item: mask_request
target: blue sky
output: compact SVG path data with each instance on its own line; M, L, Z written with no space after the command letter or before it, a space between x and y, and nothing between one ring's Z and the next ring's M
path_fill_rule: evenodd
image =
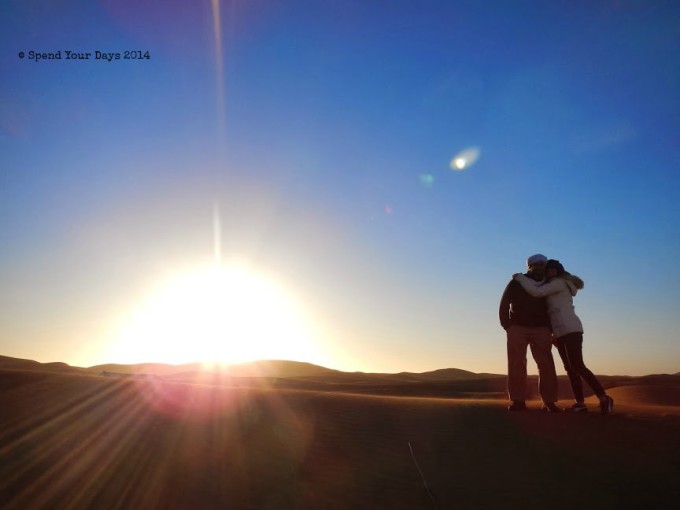
M680 137L680 8L672 1L563 2L263 1L204 2L104 0L92 2L3 1L1 13L0 160L0 354L86 366L107 361L162 361L174 338L138 340L117 350L131 315L138 314L179 276L210 263L214 257L218 207L220 256L247 265L250 272L278 287L299 310L312 346L288 355L340 369L393 372L455 367L481 372L505 372L505 337L497 319L498 301L508 279L536 251L558 259L587 283L574 302L585 327L585 359L596 373L639 375L680 370L680 329L677 324L680 242ZM469 146L479 148L479 159L463 171L451 170L450 159ZM286 357L286 339L251 338L269 357ZM238 359L238 339L225 338L224 360ZM62 60L30 61L29 51L62 53ZM65 50L93 53L89 60L65 60ZM149 51L150 59L124 60L127 50ZM121 53L119 61L94 60L96 51ZM272 314L262 306L262 321Z

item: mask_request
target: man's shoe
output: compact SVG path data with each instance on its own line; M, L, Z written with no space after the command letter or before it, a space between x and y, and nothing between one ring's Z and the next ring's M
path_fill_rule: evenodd
M513 401L508 407L509 412L510 411L525 411L526 409L526 405L524 401Z
M613 408L614 402L612 398L607 395L603 395L605 396L600 397L600 405L601 413L604 414L610 414L613 412Z
M569 408L567 410L570 412L576 413L581 412L588 412L588 409L586 405L582 402L577 402Z
M551 402L547 403L545 403L542 408L542 411L552 413L559 413L563 412L563 410L555 405L555 403Z

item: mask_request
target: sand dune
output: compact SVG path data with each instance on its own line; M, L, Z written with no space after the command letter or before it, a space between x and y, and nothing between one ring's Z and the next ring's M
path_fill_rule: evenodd
M617 398L629 397L625 415L551 415L540 412L535 402L528 413L507 413L504 399L444 398L352 394L340 392L264 387L233 387L173 382L161 379L126 379L47 371L0 369L0 507L5 508L197 508L330 509L527 508L665 508L676 506L680 493L677 481L680 457L680 417L635 404L639 391L659 392L653 389L622 388Z
M638 385L631 385L629 386L621 386L608 390L608 394L614 398L617 403L635 406L663 406L680 407L680 386Z
M62 362L40 363L36 361L32 360L16 358L5 356L0 356L0 369L8 369L31 370L46 372L56 372L79 373L84 371L84 369L78 367L74 367Z

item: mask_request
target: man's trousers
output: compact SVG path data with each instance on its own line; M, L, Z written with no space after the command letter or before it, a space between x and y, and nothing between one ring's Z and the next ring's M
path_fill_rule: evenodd
M549 403L557 401L557 377L552 352L552 335L549 327L529 327L517 325L512 325L507 330L508 382L508 394L511 401L525 401L527 397L527 346L531 348L532 355L537 365L539 374L539 393L544 403Z

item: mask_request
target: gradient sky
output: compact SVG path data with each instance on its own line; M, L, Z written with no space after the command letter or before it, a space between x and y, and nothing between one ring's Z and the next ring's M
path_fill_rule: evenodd
M673 1L341 1L307 0L253 1L7 0L0 7L0 354L84 366L106 362L165 361L163 339L136 339L139 350L115 351L122 326L133 314L144 314L145 300L181 275L211 264L217 252L225 262L237 260L268 285L281 289L313 340L314 349L289 356L344 370L396 372L456 367L478 372L506 372L505 335L497 320L499 298L512 273L523 271L526 257L538 251L558 260L587 283L574 302L585 327L585 361L595 373L636 375L680 372L680 176L680 4ZM480 151L478 160L462 171L451 170L451 159L470 146ZM266 357L286 357L285 340L263 345ZM32 61L28 52L62 52L62 60ZM125 50L149 51L150 60L124 60ZM89 60L65 60L65 50L93 53ZM120 61L94 60L96 51L121 53ZM264 305L253 312L266 324L272 311Z

